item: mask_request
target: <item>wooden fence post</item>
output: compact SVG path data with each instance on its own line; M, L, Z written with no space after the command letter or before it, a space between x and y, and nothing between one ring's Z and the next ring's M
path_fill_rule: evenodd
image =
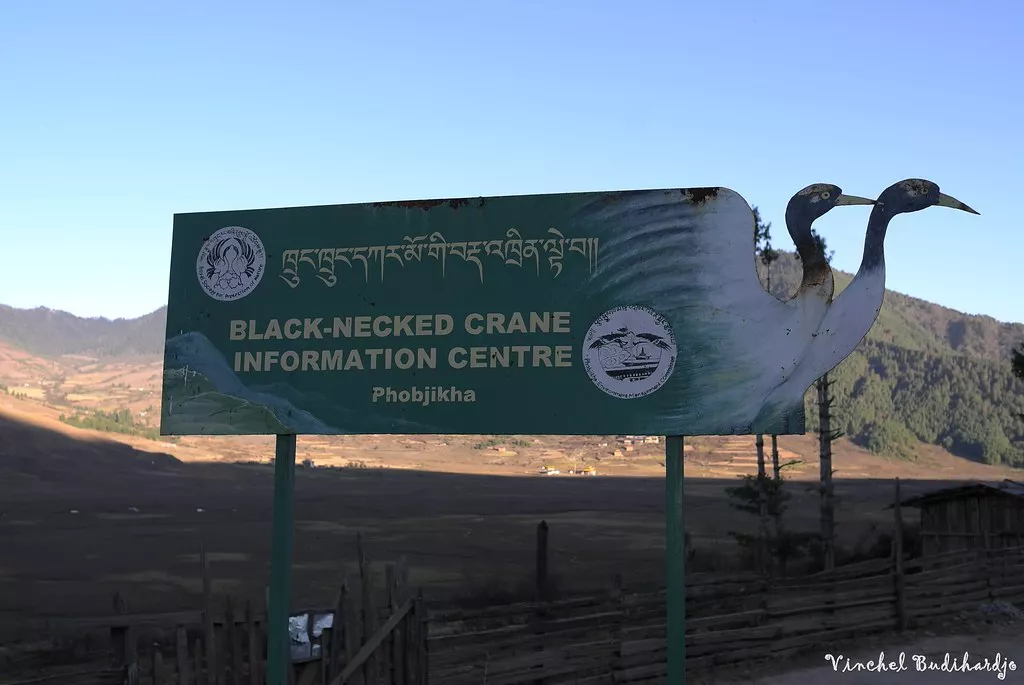
M194 668L196 679L196 685L208 685L209 681L207 672L205 669L205 664L203 642L201 638L197 637L194 641L193 653L194 661Z
M113 654L113 667L124 669L127 676L127 670L138 660L135 659L134 630L130 624L118 626L112 626L110 630L111 647ZM127 603L119 593L115 592L113 600L115 615L125 615L127 611Z
M905 580L903 562L903 526L901 504L900 478L895 478L895 499L893 507L894 515L894 528L892 541L893 553L893 572L896 610L897 630L901 632L905 630L907 626Z
M332 655L331 648L332 634L334 631L333 627L326 627L322 629L320 643L321 648L320 661L320 675L321 681L324 685L328 685L331 681L331 661Z
M218 670L217 651L217 646L212 605L212 596L210 570L205 547L201 540L200 545L200 560L202 575L203 597L203 615L205 638L206 678L208 685L221 685L222 677Z
M404 619L390 633L386 647L386 657L389 663L384 682L390 684L404 682L404 663L403 654L405 647L406 632L403 627L408 623ZM387 600L390 614L395 614L404 603L403 590L400 584L400 572L399 565L389 563L386 568L387 592Z
M404 636L404 648L401 656L402 662L402 680L398 681L395 685L415 685L416 681L415 662L416 631L415 620L416 622L415 604L413 608L405 618L403 634Z
M322 638L322 644L329 643L329 654L326 665L326 682L330 683L340 672L344 648L345 604L345 598L347 591L347 584L343 581L336 599L332 621L332 628L329 638Z
M547 522L543 520L537 526L535 571L535 580L538 599L548 599L548 548L549 528Z
M421 630L425 629L421 622L421 607L414 601L413 607L406 618L404 635L405 637L403 665L404 677L401 685L419 685L419 663L417 659ZM406 599L410 598L406 571L403 570L403 595Z
M410 617L414 614L410 612L401 623L397 634L395 656L395 685L407 685L410 680L410 674L408 673L406 655L410 650L412 633L410 629L411 624ZM396 576L397 602L400 606L405 604L410 598L408 582L408 566L406 557L400 555L396 567Z
M362 623L360 615L359 599L357 595L350 590L351 584L347 580L342 590L343 614L344 623L343 630L343 635L345 647L345 664L353 661L361 646L363 640ZM351 675L350 682L354 685L361 685L366 682L363 677L362 668Z
M427 649L427 639L429 635L429 625L426 614L422 588L419 588L415 603L414 611L416 626L416 648L416 685L428 685L429 653Z
M153 685L161 685L163 681L163 660L160 646L157 642L152 645L152 660L151 664L152 674L152 681Z
M112 656L111 665L117 668L123 668L127 666L127 657L128 653L127 640L127 628L124 626L112 626L110 629L110 640Z
M247 649L249 662L248 665L249 685L260 685L261 681L260 665L262 656L258 631L253 612L251 599L246 604Z
M176 657L179 685L191 685L191 679L189 671L189 658L187 636L187 632L184 625L178 625L176 631Z
M360 646L376 633L378 624L371 562L364 550L361 535L357 535L357 551L359 562L362 610L362 634L360 640ZM363 670L364 679L369 683L375 683L379 672L381 662L379 653L375 651L366 661Z
M226 599L225 612L225 619L224 640L226 644L227 660L230 665L230 685L241 685L241 675L242 657L238 631L236 625L235 606L232 598L229 594Z

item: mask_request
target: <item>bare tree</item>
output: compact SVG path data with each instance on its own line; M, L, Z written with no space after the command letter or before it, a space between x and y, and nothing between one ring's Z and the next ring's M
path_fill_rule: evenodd
M780 468L778 447L777 436L772 434L771 439L772 460L773 468L773 480L777 481L780 480Z
M819 421L820 492L820 529L822 565L827 571L835 566L835 512L832 455L832 442L840 437L842 433L831 430L831 409L835 401L830 392L835 381L830 381L827 372L816 384Z
M757 563L759 571L763 572L767 571L769 555L768 550L769 539L768 527L769 511L766 487L766 471L763 434L757 434L756 442L758 481L759 542L757 550ZM771 223L763 221L756 205L752 210L754 215L754 237L755 253L766 268L767 291L771 294L771 264L778 259L779 255L773 248L771 242ZM775 476L778 480L778 467L775 463ZM772 436L774 446L775 436Z
M841 433L833 431L831 427L831 409L834 403L830 393L833 383L826 372L816 383L819 424L820 494L820 545L822 566L826 569L834 568L835 561L835 506L833 480L834 471L832 461L832 442L840 437ZM817 246L828 262L832 262L833 252L828 251L825 239L812 229L812 234Z

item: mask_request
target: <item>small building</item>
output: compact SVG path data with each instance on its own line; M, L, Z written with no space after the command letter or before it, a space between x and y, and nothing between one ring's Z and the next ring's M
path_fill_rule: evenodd
M920 509L920 529L922 552L925 556L966 549L1024 546L1024 483L1006 479L999 483L970 483L935 491L903 500L901 506Z

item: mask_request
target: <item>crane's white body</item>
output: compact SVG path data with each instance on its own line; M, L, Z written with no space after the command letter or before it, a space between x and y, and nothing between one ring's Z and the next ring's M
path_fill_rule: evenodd
M842 293L826 308L817 330L812 334L809 345L804 349L804 357L789 376L767 396L762 414L757 421L770 421L773 415L797 402L802 403L807 389L817 380L834 368L853 352L870 330L878 316L884 299L885 285L884 259L878 266L867 271L861 270Z
M788 379L770 393L755 424L770 423L774 417L791 414L797 399L801 402L806 388L839 364L852 353L874 325L884 301L885 281L884 239L890 221L897 215L919 211L932 206L944 206L975 214L979 213L958 200L940 192L937 184L920 179L907 179L891 186L880 194L870 217L865 236L864 255L860 268L851 283L827 309L805 352L804 357Z
M884 300L885 286L885 266L883 261L878 267L858 273L845 290L833 302L825 314L796 376L801 382L806 381L809 385L838 365L853 352L870 330L879 315Z
M682 201L669 190L631 194L588 211L579 220L591 225L615 224L615 238L602 242L602 256L587 285L600 300L656 305L673 324L679 356L675 373L684 375L685 383L667 384L658 394L669 393L672 401L659 405L658 418L677 424L700 426L714 415L716 424L727 423L734 432L786 433L786 413L792 414L792 427L802 427L802 388L796 401L775 414L770 422L753 425L770 393L794 376L828 311L832 288L831 278L821 285L803 289L785 303L766 291L757 276L753 242L753 214L748 204L735 192L719 188L716 195L703 201Z

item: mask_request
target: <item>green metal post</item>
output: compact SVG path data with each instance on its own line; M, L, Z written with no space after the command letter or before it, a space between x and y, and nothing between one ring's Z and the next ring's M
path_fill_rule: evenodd
M684 436L668 436L666 440L666 543L667 569L667 631L668 685L685 685L685 612L686 606L683 489L683 464Z
M266 685L289 685L288 670L291 666L290 640L288 632L288 622L290 606L292 546L293 542L293 499L296 453L296 435L277 435L276 443L273 522L270 591L268 614L268 635Z

